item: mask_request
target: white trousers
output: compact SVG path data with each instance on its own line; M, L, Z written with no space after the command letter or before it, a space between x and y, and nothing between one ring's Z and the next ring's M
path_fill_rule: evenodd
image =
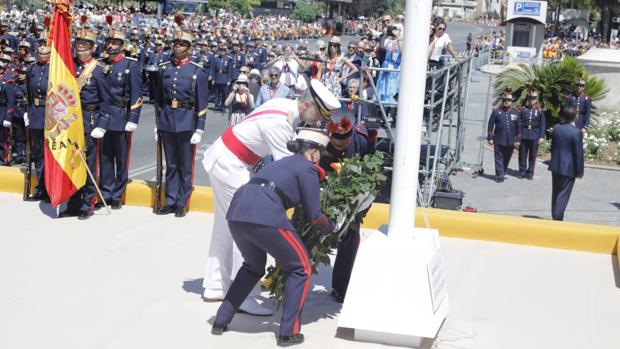
M225 296L233 280L243 263L242 255L234 242L226 219L226 215L234 194L238 188L249 181L250 173L246 168L226 169L226 171L216 163L208 174L214 196L214 224L203 283L205 290L205 296L214 297ZM260 294L260 288L256 286L249 296L255 296Z

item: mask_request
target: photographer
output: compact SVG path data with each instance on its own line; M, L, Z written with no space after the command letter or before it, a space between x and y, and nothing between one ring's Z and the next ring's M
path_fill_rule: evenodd
M233 91L230 93L225 102L225 106L231 111L229 118L229 122L230 126L234 125L244 119L246 115L250 113L255 108L254 97L250 92L248 85L249 85L249 80L246 74L240 74L236 82L233 86Z

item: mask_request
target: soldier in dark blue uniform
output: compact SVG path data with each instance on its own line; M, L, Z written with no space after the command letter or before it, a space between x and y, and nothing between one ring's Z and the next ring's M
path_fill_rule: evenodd
M132 133L136 130L139 119L142 103L142 89L141 72L138 62L134 59L124 57L121 53L124 47L125 35L119 31L111 29L106 40L106 52L108 57L105 61L104 74L109 81L111 99L109 108L111 119L102 143L102 154L100 182L103 197L110 204L113 209L120 209L122 205L121 201L128 181L128 172Z
M519 115L519 120L521 139L519 147L519 178L527 177L529 180L533 179L538 145L544 142L545 132L545 114L543 109L539 107L538 96L538 91L532 91L530 94L530 107L522 109Z
M246 64L246 57L244 53L239 51L239 40L233 40L232 43L231 54L232 60L231 77L231 81L236 81L240 74L240 68Z
M110 121L110 92L109 81L104 75L104 69L105 65L92 57L96 47L96 34L84 29L77 32L75 45L77 56L75 67L80 95L84 128L86 162L92 174L96 176L98 172L100 148L100 140L104 135ZM87 219L92 215L96 199L96 188L89 175L84 187L79 190L70 198L66 210L60 213L59 217L77 216L81 220Z
M309 288L312 269L307 252L301 239L288 219L286 213L287 209L301 205L307 221L312 223L320 231L328 235L338 227L320 210L320 175L323 171L316 163L320 158L320 149L324 148L330 139L319 131L301 130L294 141L289 142L288 147L295 155L283 158L268 165L260 171L245 185L238 189L234 195L226 217L234 240L244 258L244 262L217 312L212 329L212 334L223 334L234 315L251 290L265 273L266 256L267 252L274 257L277 263L288 275L285 284L285 293L277 345L285 346L302 343L304 338L300 332L301 316L305 299Z
M35 165L35 171L37 175L38 181L32 200L42 200L46 201L50 200L45 187L44 174L44 137L45 115L45 107L48 84L50 48L46 46L40 46L38 50L39 57L37 62L28 67L27 76L28 101L29 109L27 116L24 116L26 124L29 128L30 136L32 144L31 155L33 161Z
M28 69L24 66L19 68L16 72L17 78L14 85L15 103L15 111L12 116L11 121L14 132L14 151L16 155L13 160L13 163L20 164L25 161L25 130L24 115L27 111L27 107L28 103L27 98L26 69Z
M147 77L148 85L147 83L148 91L148 95L151 102L155 100L156 84L156 76L159 69L159 65L169 60L170 56L168 52L165 52L164 47L164 43L162 39L158 38L155 42L155 47L154 51L149 54L147 62L144 69Z
M577 111L577 119L575 123L576 126L584 135L589 127L591 112L592 105L590 97L585 94L585 80L581 79L577 83L577 88L576 93L572 95L567 97L566 105L575 107Z
M511 94L504 94L502 98L502 107L493 109L488 122L488 143L494 146L496 182L500 183L504 181L505 173L508 167L514 149L514 145L519 136L519 126L518 121L519 115L519 111L512 108L512 101L513 99Z
M1 62L0 67L0 124L2 127L0 130L0 165L11 165L10 159L11 147L9 136L12 127L12 120L15 110L15 93L12 78L12 74L8 74L5 72L6 68L6 64Z
M193 36L186 32L177 32L173 44L173 57L168 61L160 64L160 70L157 78L159 89L156 93L157 102L161 111L157 127L162 139L166 162L165 185L166 206L161 209L157 214L166 214L174 212L176 217L185 217L185 209L193 189L194 162L196 146L200 142L204 127L207 111L208 96L207 77L202 66L190 60L189 55L193 41Z
M215 104L215 108L220 111L223 110L225 100L227 96L226 92L229 85L230 86L232 71L232 58L226 54L226 47L219 47L219 55L213 58L212 65L212 75L214 84Z
M256 47L253 53L252 52L253 57L254 67L261 71L264 69L268 60L268 53L266 48L262 45L262 41L259 39L256 43Z
M327 171L333 171L331 164L340 162L346 158L351 158L356 155L362 156L374 153L375 149L376 130L368 130L364 125L355 125L350 121L353 116L346 116L339 118L332 113L332 120L328 123L327 127L330 133L330 142L327 147L327 151L328 155L322 157L320 163L321 167ZM369 208L369 204L368 207L362 207L338 243L337 253L333 268L332 279L332 295L340 304L344 301L357 251L360 241L360 225L362 220Z
M552 171L552 216L553 220L563 220L565 210L569 201L573 186L576 178L582 178L584 174L584 158L582 134L580 130L575 124L577 117L577 109L572 106L566 106L561 114L562 123L553 127L551 134L551 158L549 164L549 170Z
M16 37L8 32L8 22L6 19L2 18L1 20L0 18L0 40L6 40L8 44L13 50L17 50L18 41Z

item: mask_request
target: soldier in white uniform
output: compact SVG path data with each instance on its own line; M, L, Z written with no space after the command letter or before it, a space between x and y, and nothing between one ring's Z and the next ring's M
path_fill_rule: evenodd
M309 89L303 92L297 100L278 98L269 101L252 112L242 121L227 129L205 153L203 165L208 174L214 194L215 218L203 285L205 289L203 296L204 301L218 301L223 299L243 261L241 254L234 243L225 217L235 191L250 180L253 167L265 156L272 155L275 161L291 154L287 148L287 142L293 139L295 126L302 122L309 124L318 124L322 119L329 120L331 111L340 109L340 103L323 84L316 80L312 80ZM239 309L252 315L272 315L274 310L259 306L254 297L259 294L260 289L256 287Z

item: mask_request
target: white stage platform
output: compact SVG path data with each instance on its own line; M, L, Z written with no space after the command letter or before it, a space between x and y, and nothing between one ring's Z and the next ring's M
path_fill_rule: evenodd
M34 203L23 203L18 195L0 193L0 276L0 348L58 348L97 349L120 348L274 348L279 315L262 318L239 314L233 321L230 331L219 337L210 335L210 323L218 305L205 303L200 300L201 286L213 215L191 212L184 219L154 216L148 208L125 207L109 216L100 211L88 221L73 219L52 219L50 206ZM441 238L451 306L451 311L435 342L425 341L424 348L524 349L579 348L614 349L620 347L620 278L615 258L609 255L585 253L459 239ZM320 275L316 276L305 309L302 330L308 340L298 348L377 348L386 346L352 341L352 330L336 328L340 307L329 296L331 268L323 268ZM368 302L380 302L391 294L387 284L385 291Z

